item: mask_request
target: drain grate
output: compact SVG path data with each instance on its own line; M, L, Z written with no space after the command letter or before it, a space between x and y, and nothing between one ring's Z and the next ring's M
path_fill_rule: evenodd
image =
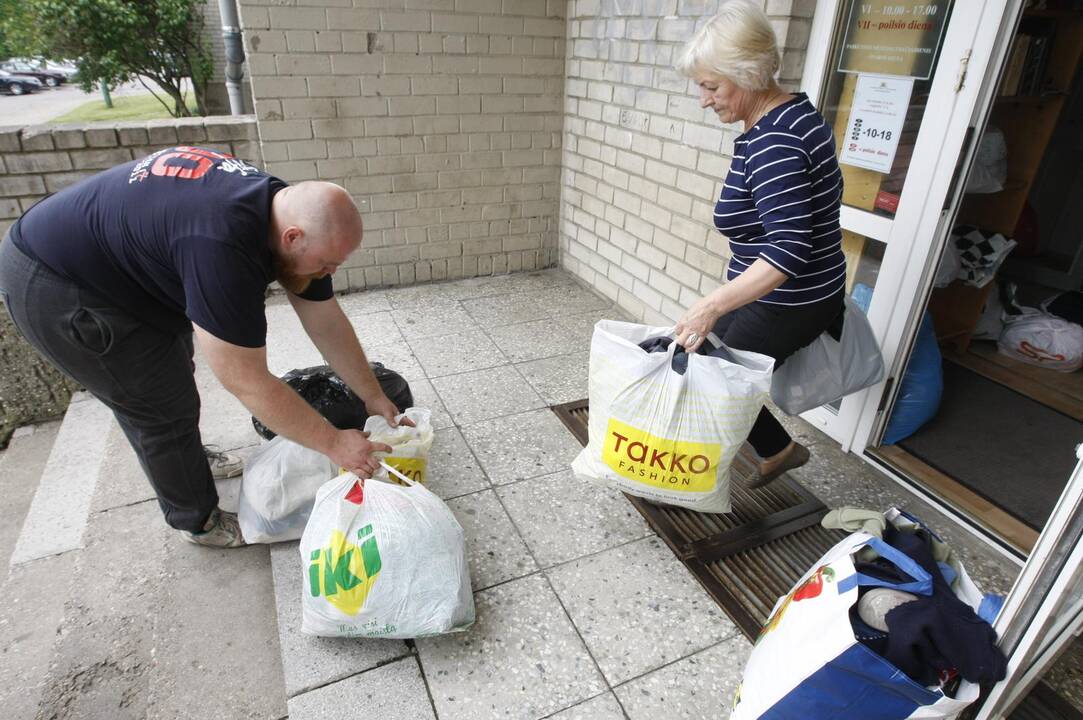
M831 547L847 535L843 532L825 530L818 524L828 509L817 498L787 475L759 491L746 489L745 482L755 471L755 459L743 448L733 463L732 512L719 515L654 504L637 497L626 496L748 638L755 639L778 598L787 593L800 577ZM586 399L551 408L584 446L587 442L588 406Z

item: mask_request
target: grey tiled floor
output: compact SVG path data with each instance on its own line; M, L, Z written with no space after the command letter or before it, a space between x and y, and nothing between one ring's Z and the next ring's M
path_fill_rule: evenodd
M662 706L684 717L721 717L729 704L749 645L621 494L576 482L567 468L580 447L547 406L585 397L590 332L599 318L630 319L607 300L575 284L569 275L556 270L348 295L340 300L372 360L382 362L409 378L417 404L432 408L437 429L428 486L446 500L466 531L478 621L467 633L417 640L414 651L395 641L319 641L281 627L291 717L355 717L363 710L391 720L433 716L442 720L502 718L618 719L656 716ZM269 363L275 373L322 362L287 304L269 306ZM297 624L299 609L287 600L301 578L295 543L273 548L277 585L287 596L279 624ZM241 410L218 398L219 418L205 418L205 435L225 434L233 447L257 441ZM388 691L402 702L385 702Z
M605 488L576 482L567 469L580 447L547 406L586 397L590 333L598 318L629 319L617 306L581 287L563 271L554 270L353 294L340 299L370 358L406 375L417 405L432 409L435 432L428 486L446 500L466 532L478 620L468 632L410 642L312 639L298 634L301 568L295 542L272 548L289 715L294 720L379 716L382 720L522 718L584 719L725 718L751 646L624 498ZM947 535L977 581L989 590L1004 592L1015 575L1002 558L953 529L943 516L914 499L800 420L784 419L793 434L814 448L814 461L796 475L830 505L907 506ZM203 437L230 449L257 443L246 412L200 368L199 377L205 405ZM322 362L287 304L274 300L269 308L269 364L275 373Z

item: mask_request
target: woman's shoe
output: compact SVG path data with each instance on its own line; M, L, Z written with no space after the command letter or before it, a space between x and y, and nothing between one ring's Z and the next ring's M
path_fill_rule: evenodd
M807 463L810 458L810 451L804 446L792 440L790 444L777 455L764 461L759 464L757 476L748 484L749 488L754 489L766 486L788 471L799 467Z

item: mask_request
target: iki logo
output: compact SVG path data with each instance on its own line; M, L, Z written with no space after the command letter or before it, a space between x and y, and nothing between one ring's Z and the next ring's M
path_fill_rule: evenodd
M372 526L368 524L357 531L357 545L350 543L342 532L336 530L332 532L328 545L311 553L308 572L310 593L314 597L322 596L337 609L347 615L356 615L363 605L377 578L382 566L381 558Z

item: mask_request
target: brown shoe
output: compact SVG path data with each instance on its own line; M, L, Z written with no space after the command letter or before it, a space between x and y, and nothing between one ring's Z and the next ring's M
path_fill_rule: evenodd
M751 489L761 488L769 484L788 471L802 466L810 460L810 451L804 446L792 440L790 445L775 457L764 461L759 464L757 476L748 483L747 487Z

